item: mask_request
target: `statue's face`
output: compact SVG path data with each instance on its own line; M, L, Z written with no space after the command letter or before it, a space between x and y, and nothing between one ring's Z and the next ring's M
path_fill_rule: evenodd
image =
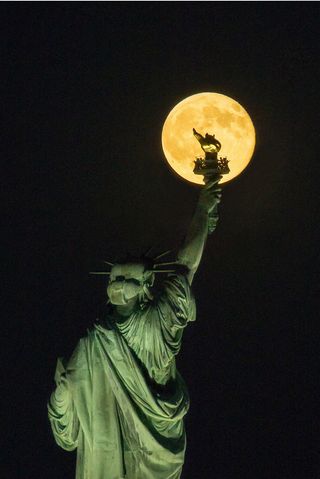
M144 264L134 263L129 263L127 264L117 264L113 266L111 270L109 283L107 289L107 293L111 303L115 305L126 305L130 301L137 297L142 292L144 284L146 280L146 273Z

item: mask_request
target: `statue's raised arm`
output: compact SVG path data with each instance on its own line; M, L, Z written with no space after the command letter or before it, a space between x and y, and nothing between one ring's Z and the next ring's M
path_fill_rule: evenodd
M211 233L215 228L218 220L217 207L221 199L221 188L217 186L221 176L217 176L217 177L207 182L202 188L199 195L198 203L189 228L182 246L178 253L178 262L186 266L188 270L187 276L190 284L191 284L195 273L200 263L203 251L206 241L208 235L209 225Z

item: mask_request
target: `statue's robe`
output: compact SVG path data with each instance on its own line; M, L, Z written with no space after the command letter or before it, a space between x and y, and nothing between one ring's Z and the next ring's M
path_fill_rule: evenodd
M55 439L58 445L67 450L77 449L76 479L176 479L180 477L184 458L186 441L183 420L189 406L189 397L183 380L176 369L175 358L180 349L183 330L187 323L195 319L195 303L187 279L182 275L172 275L165 280L160 296L144 308L119 321L111 314L102 325L96 325L79 343L64 371L58 368L56 373L57 387L51 396L48 406L49 417ZM61 385L59 377L62 373L63 380Z

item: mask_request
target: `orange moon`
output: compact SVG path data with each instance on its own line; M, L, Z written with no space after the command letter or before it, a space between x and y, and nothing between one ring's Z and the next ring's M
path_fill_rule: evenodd
M193 183L203 184L203 176L193 174L194 160L198 157L204 157L204 153L193 134L193 128L203 135L207 133L215 135L222 145L218 156L225 157L229 160L230 172L221 179L220 184L229 181L241 173L249 163L253 154L255 145L255 130L250 117L244 108L235 100L222 94L210 92L203 92L188 97L181 101L171 110L164 123L162 131L162 145L165 156L171 168L183 178Z

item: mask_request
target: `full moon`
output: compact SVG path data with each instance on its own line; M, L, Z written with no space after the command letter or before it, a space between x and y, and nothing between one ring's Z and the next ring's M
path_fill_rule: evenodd
M255 129L248 113L237 101L225 95L211 92L203 92L188 97L181 101L171 110L164 123L162 131L162 145L165 156L171 168L183 178L194 183L203 184L203 176L193 174L194 160L198 157L204 157L205 154L193 134L193 127L204 136L208 133L215 136L222 146L218 156L225 157L229 160L230 173L223 176L220 183L229 181L241 173L250 162L255 146Z

